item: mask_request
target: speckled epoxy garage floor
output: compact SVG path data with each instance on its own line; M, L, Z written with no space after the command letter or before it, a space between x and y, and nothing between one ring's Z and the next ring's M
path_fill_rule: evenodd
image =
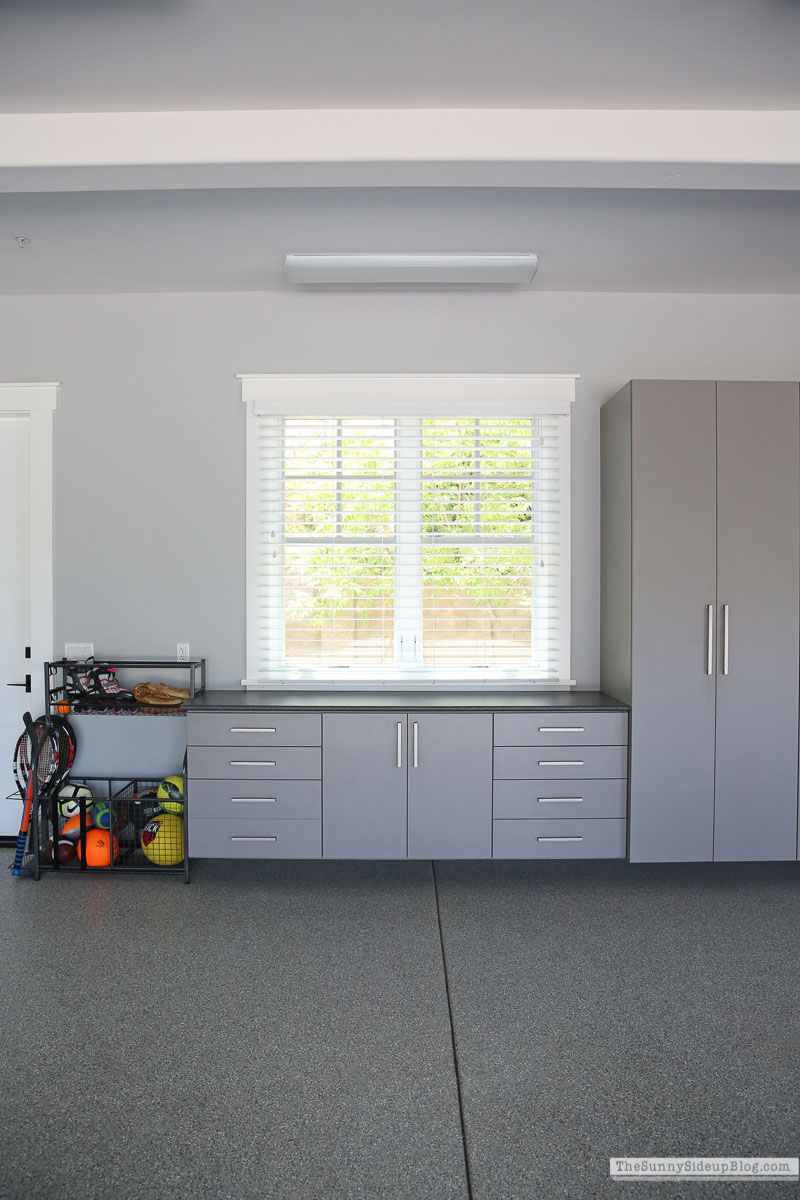
M176 877L45 876L41 882L11 878L7 849L0 852L4 993L0 1030L4 1067L0 1195L11 1198L222 1197L268 1200L393 1197L491 1200L652 1194L652 1185L608 1181L610 1154L797 1154L800 1146L800 995L796 952L800 922L800 870L796 866L634 867L621 863L428 863L197 863L189 888ZM715 1196L798 1196L798 1184L707 1184ZM664 1185L670 1196L697 1196L697 1184Z

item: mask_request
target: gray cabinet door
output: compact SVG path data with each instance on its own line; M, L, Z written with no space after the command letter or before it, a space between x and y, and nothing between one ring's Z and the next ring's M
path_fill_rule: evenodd
M632 387L631 426L632 452L632 690L629 854L632 861L710 861L713 853L715 674L707 674L707 606L711 605L716 639L716 385L712 382L635 381Z
M719 383L717 395L718 451L718 605L720 633L718 652L714 858L723 861L795 859L796 855L798 742L798 618L800 563L800 402L797 384L765 383ZM728 656L725 662L724 637L726 616L728 624Z
M491 858L492 848L492 714L448 714L410 713L409 718L408 823L408 857L417 859Z
M323 718L323 857L338 859L398 859L407 857L407 722L405 713L324 713ZM399 763L398 767L398 727L400 731Z

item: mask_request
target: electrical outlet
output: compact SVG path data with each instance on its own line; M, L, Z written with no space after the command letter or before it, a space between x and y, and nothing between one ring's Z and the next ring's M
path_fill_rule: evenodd
M177 643L177 661L188 661L190 657L190 650L189 643Z
M73 643L65 643L65 659L72 661L78 661L93 657L94 653L94 648L93 643L86 642L82 643L75 642Z

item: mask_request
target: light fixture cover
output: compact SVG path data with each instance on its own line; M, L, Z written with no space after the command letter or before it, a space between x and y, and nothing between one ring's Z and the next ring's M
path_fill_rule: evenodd
M301 285L342 286L370 285L375 286L449 286L453 285L526 286L532 282L538 266L537 255L532 253L334 253L327 254L291 253L286 255L285 272L290 283Z

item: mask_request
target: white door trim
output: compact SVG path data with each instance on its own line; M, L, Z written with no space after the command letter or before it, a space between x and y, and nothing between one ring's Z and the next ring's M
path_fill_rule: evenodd
M29 422L29 493L27 499L30 518L30 621L32 688L31 707L41 711L44 699L41 664L53 658L54 639L53 582L53 449L52 420L58 399L59 383L0 383L0 419L7 416L26 417Z

